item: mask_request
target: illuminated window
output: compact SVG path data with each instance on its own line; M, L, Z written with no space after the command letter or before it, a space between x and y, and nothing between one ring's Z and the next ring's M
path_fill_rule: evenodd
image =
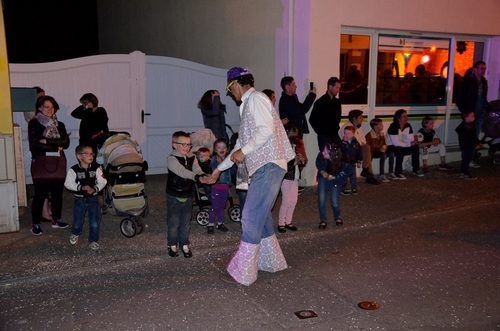
M460 90L461 85L464 80L472 74L472 68L475 62L479 60L483 60L484 42L461 41L457 41L455 51L455 62L453 78L454 83L453 88L453 98L452 102L455 103L456 97Z
M378 105L433 104L446 104L446 92L450 39L401 37L388 35L380 35L378 41L377 72L376 103Z
M368 80L370 49L370 37L362 35L342 34L341 37L340 62L340 74L341 86L339 94L339 99L342 104L366 104L368 92Z

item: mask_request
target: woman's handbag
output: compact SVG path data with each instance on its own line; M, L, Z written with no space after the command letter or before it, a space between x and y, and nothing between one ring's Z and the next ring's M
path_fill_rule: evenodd
M31 167L31 171L32 177L33 182L64 182L66 177L66 172L67 162L65 157L61 156L37 156L32 159Z

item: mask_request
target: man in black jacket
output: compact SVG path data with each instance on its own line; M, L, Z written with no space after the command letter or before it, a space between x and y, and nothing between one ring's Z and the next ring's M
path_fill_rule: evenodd
M332 77L328 80L327 87L327 92L315 102L309 121L312 127L317 134L319 150L322 151L325 145L330 142L340 143L340 138L338 135L342 113L341 108L341 104L338 98L336 97L340 88L340 83L338 77Z
M309 110L313 104L316 97L316 88L312 87L303 103L300 103L296 94L297 86L292 76L284 76L282 79L280 84L283 90L279 103L279 114L283 124L288 124L297 127L299 131L299 136L302 140L304 133L309 134L309 129L305 115Z
M461 112L472 111L475 113L475 127L478 135L480 134L485 113L487 113L489 106L487 99L488 86L487 81L484 77L486 70L486 64L482 61L476 61L472 70L472 74L463 81L457 102L457 106Z

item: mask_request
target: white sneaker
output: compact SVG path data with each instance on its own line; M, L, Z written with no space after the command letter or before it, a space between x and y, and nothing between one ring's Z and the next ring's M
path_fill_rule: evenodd
M383 174L379 176L378 180L381 182L385 183L389 182L389 180L386 176L386 175Z
M93 251L98 251L100 248L99 244L97 242L93 242L89 244L89 248Z
M469 167L474 168L480 168L480 165L477 164L472 161L471 161L469 165Z
M69 240L71 245L76 245L78 241L79 237L78 235L71 234L70 238Z

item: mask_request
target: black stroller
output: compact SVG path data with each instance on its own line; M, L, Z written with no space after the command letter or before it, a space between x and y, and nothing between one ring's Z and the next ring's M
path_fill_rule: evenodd
M493 156L496 152L500 150L500 100L495 100L490 103L490 108L489 113L485 115L485 119L483 125L484 136L481 141L489 145L488 154L489 156ZM500 158L499 157L493 159L494 164L500 164Z

